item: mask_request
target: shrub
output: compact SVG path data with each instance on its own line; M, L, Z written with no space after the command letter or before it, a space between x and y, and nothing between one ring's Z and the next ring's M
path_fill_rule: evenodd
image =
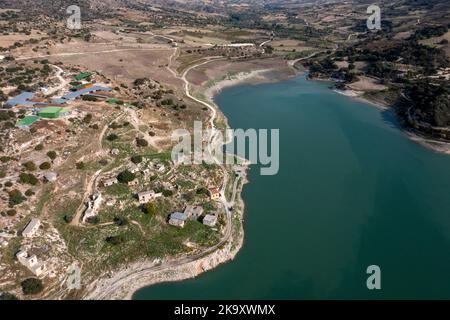
M84 95L83 97L82 95L82 100L85 101L91 101L95 102L98 101L96 97L88 95Z
M196 191L197 194L200 195L208 195L209 193L207 189L203 187L199 188Z
M147 147L148 145L148 144L147 140L141 138L137 138L136 141L137 146L140 147Z
M145 203L142 208L144 213L147 214L151 215L155 215L157 214L157 210L155 205L153 203L149 202L147 203Z
M120 226L124 226L128 224L128 219L125 217L121 217L117 216L113 218L115 219L113 220L116 225Z
M90 217L86 219L87 222L91 224L98 224L100 221L99 217L95 216L91 217Z
M30 197L34 195L34 192L30 189L29 189L25 191L25 196Z
M118 135L117 135L113 133L111 134L110 134L105 138L109 141L114 141L118 139L119 138Z
M43 144L40 144L36 145L34 149L37 151L40 151L44 149L44 145Z
M73 216L71 215L64 215L63 218L64 222L68 223L72 222L73 218Z
M47 170L51 168L51 164L48 162L44 162L38 167L42 170Z
M28 278L21 282L22 290L25 295L35 294L40 293L43 289L43 285L41 280L36 278Z
M4 293L0 293L0 300L6 301L7 300L20 300L15 295L8 292L2 292Z
M58 154L54 151L51 151L47 152L47 155L52 161L56 159L57 155Z
M86 166L84 162L82 160L81 162L77 162L76 164L76 168L80 170L82 170L86 168Z
M124 240L122 236L118 235L119 236L110 236L105 239L105 241L113 245L118 245L122 243L123 243Z
M14 209L10 209L6 211L6 214L9 216L15 216L17 213L18 212Z
M2 170L0 172L0 178L2 178L6 177L6 172Z
M19 182L25 184L36 185L40 182L39 181L33 174L29 173L20 173L19 178Z
M83 119L83 123L88 124L92 121L92 114L87 114Z
M12 160L12 158L7 156L1 156L0 159L1 162L3 163L10 162L8 161Z
M140 155L136 155L131 157L131 161L135 164L138 164L142 162L143 161L143 157Z
M28 161L24 163L23 162L23 166L24 166L26 170L31 171L35 171L37 168L33 161Z
M15 205L21 204L22 202L26 200L26 199L19 190L15 189L8 193L9 197L9 203L14 206Z

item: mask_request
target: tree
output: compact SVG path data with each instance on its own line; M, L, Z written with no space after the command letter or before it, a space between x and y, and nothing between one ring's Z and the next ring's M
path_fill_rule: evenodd
M128 170L123 170L117 177L118 181L125 184L134 180L135 179L135 175L131 172Z
M41 280L36 278L28 278L21 282L22 290L25 295L29 295L36 294L40 293L43 289L44 288Z
M113 218L115 219L113 220L116 225L120 226L124 226L128 224L128 219L125 217L121 217L117 216Z
M52 161L56 159L57 155L58 154L54 151L49 151L48 150L47 155Z
M105 138L109 141L114 141L118 139L119 138L117 134L111 133L113 134L110 134Z
M131 157L131 161L135 164L138 164L142 162L143 161L143 157L140 155L135 155Z
M142 208L144 213L147 214L151 215L155 215L157 214L157 210L155 205L153 204L154 203L148 202L144 204Z

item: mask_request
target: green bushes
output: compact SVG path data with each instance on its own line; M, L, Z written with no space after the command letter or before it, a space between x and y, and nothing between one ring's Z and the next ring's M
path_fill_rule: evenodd
M20 204L24 201L26 200L26 199L20 191L16 189L14 189L8 193L9 197L9 204L13 206L16 205Z

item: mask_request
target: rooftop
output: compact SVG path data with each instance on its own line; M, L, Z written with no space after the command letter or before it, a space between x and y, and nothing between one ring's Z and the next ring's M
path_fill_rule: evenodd
M26 127L32 125L32 124L40 119L40 117L32 115L28 116L26 116L23 118L17 121L16 126L19 127Z
M22 92L22 93L15 97L8 100L5 104L8 106L24 105L28 106L32 106L36 103L28 100L32 99L34 97L34 93L28 92Z
M188 217L187 216L185 213L177 212L173 213L170 216L171 219L179 220L183 221L187 220Z

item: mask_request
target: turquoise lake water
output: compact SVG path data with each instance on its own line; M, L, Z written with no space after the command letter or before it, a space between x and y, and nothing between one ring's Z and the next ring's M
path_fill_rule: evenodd
M227 117L232 128L280 128L280 172L274 176L260 176L258 166L253 166L249 173L250 183L244 187L243 198L245 202L245 244L236 259L194 279L180 282L159 284L135 292L134 299L367 299L450 298L450 156L433 152L409 140L400 130L391 114L337 94L328 88L328 84L308 81L300 77L286 82L257 85L243 85L226 89L216 98L216 102ZM381 269L381 290L368 290L366 286L366 267L377 264Z

